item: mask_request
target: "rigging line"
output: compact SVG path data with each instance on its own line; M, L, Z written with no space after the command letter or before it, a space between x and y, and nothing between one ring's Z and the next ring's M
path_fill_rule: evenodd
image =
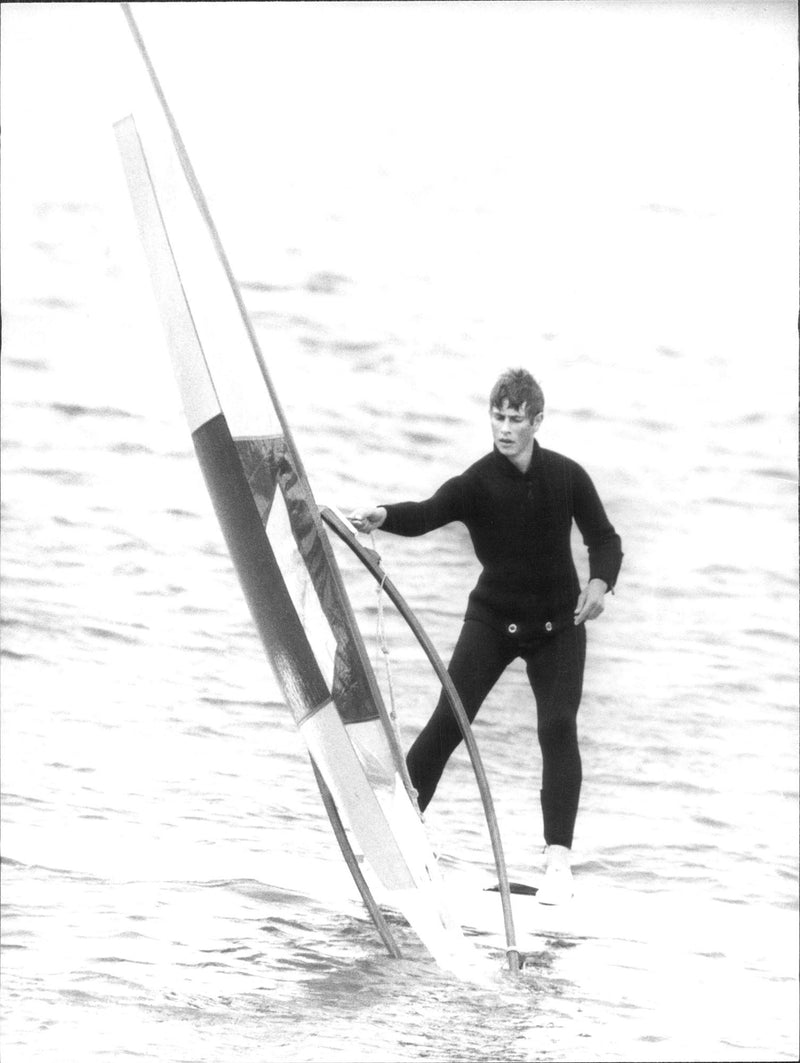
M383 595L387 576L385 572L376 590L377 600L377 647L383 657L390 703L390 716L393 724L397 729L397 720L396 703L391 662L391 654L386 635L384 605ZM372 549L377 553L375 543L374 532L370 532L370 541Z
M386 635L384 601L385 586L388 578L387 572L383 572L377 590L376 671L377 671L377 650L382 653L389 698L388 722L398 747L402 750L402 745L399 729L391 656L391 652ZM400 774L407 792L418 811L418 792L411 781L404 755L399 766ZM374 532L370 532L370 544L375 557L379 557L376 547Z

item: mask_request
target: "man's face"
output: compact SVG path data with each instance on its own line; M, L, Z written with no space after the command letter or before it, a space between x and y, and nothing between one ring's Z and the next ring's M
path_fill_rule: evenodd
M543 419L543 413L538 413L531 423L528 417L526 402L520 407L511 407L505 399L501 408L492 405L490 413L494 442L500 452L511 461L529 456L533 448L533 439Z

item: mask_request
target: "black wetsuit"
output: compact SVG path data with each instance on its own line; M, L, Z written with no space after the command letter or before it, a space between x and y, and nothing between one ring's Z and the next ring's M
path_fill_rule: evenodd
M496 449L446 483L429 500L386 505L387 516L381 530L407 536L421 535L456 520L465 523L483 571L470 595L463 628L448 669L471 721L507 665L518 656L524 658L537 707L538 735L543 761L541 795L546 843L571 846L581 784L581 764L577 738L576 717L581 698L586 639L585 626L575 627L573 615L580 587L569 543L573 518L588 548L590 577L603 579L611 590L615 584L622 558L621 541L607 517L590 477L576 462L535 445L530 466L524 474ZM423 811L431 799L446 763L462 737L447 699L443 694L432 716L407 755L409 771Z

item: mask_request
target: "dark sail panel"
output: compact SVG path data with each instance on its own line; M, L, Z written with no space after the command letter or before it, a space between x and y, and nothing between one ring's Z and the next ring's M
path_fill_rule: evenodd
M380 695L371 680L362 657L361 648L346 620L346 608L323 546L320 526L307 491L292 459L291 452L282 436L266 439L237 439L235 443L250 490L255 498L269 536L269 518L277 482L284 498L295 543L310 577L312 586L335 641L335 653L333 664L332 694L339 713L345 723L357 723L377 718L380 714L376 702Z
M193 440L200 464L232 558L254 620L294 717L299 722L309 714L330 701L331 696L293 604L271 545L265 533L261 518L224 416L220 414L193 433ZM271 492L265 474L260 483L265 499L274 493L274 479Z

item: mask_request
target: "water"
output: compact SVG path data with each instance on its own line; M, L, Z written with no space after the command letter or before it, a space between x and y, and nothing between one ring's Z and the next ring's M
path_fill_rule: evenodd
M3 5L3 259L2 522L3 1054L5 1060L482 1060L794 1059L797 1054L796 386L796 259L795 14L790 5L152 5L141 16L321 500L341 505L421 496L488 449L485 396L499 368L526 361L541 379L549 405L540 441L588 467L623 538L626 559L617 595L593 628L581 725L586 777L576 843L576 872L585 890L616 891L638 916L623 933L538 938L531 965L516 982L485 943L486 980L471 988L435 970L402 924L395 927L407 958L390 961L347 883L300 744L256 640L191 451L131 222L109 123L131 109L132 58L115 5ZM523 671L513 667L484 707L476 730L493 788L512 877L525 877L538 862L538 751ZM385 564L446 655L476 573L460 527L415 541L378 537ZM465 755L456 755L427 818L447 873L488 874L491 853ZM386 615L405 743L424 721L436 688L402 624ZM374 644L376 601L367 578L341 557L368 640Z

